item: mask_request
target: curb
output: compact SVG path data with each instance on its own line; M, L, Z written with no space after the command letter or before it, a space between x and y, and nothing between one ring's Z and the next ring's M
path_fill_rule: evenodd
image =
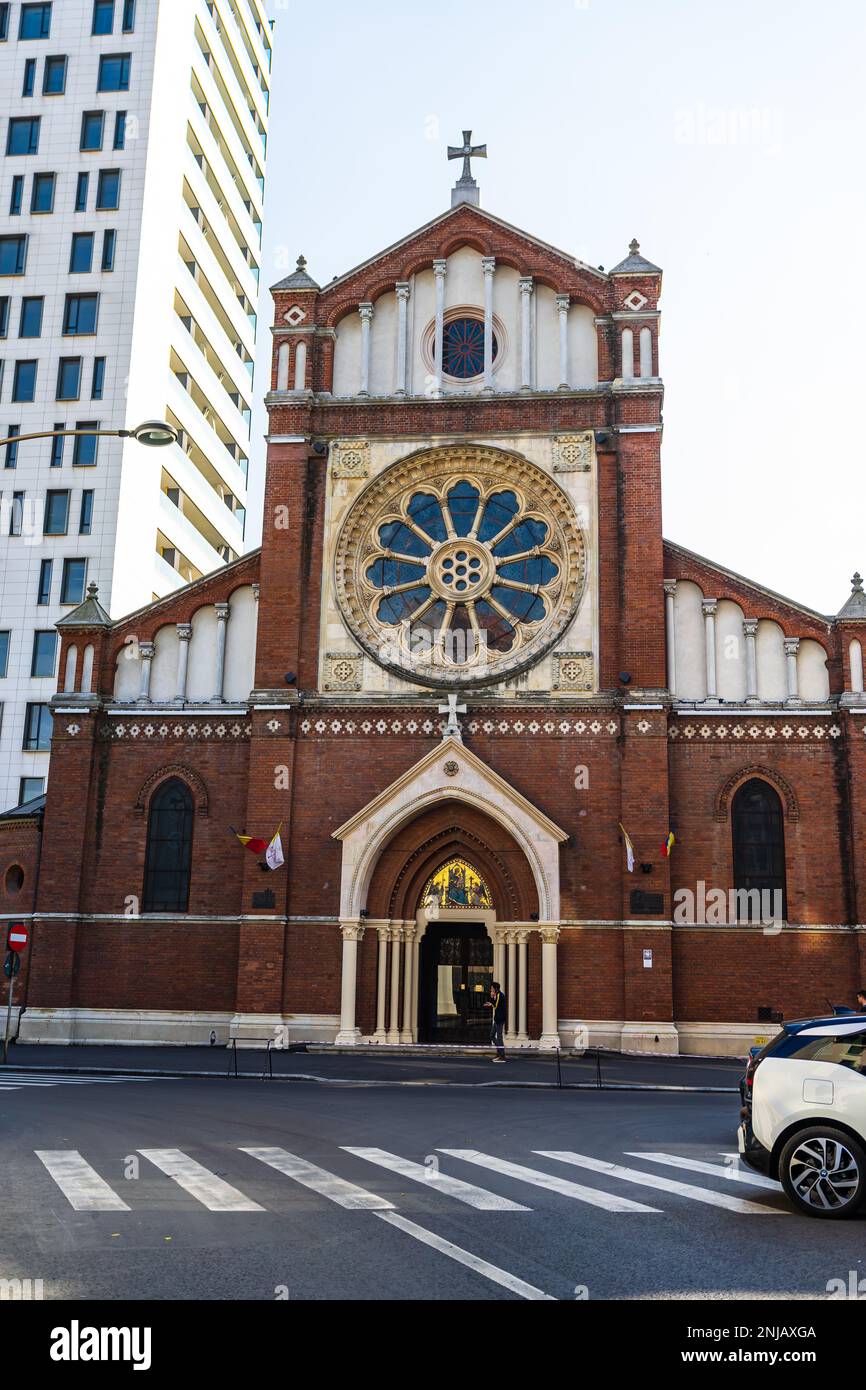
M657 1083L604 1082L600 1087L594 1082L563 1082L561 1087L556 1082L533 1081L500 1081L478 1082L423 1079L417 1080L362 1079L352 1078L325 1077L301 1073L276 1074L272 1078L260 1072L242 1072L236 1076L213 1071L203 1072L147 1069L26 1066L10 1069L16 1072L31 1072L35 1075L110 1076L162 1079L188 1079L222 1081L245 1080L319 1084L361 1088L380 1087L433 1087L459 1089L533 1089L585 1091L621 1091L634 1093L739 1094L738 1087L691 1086ZM0 1065L0 1083L5 1069Z

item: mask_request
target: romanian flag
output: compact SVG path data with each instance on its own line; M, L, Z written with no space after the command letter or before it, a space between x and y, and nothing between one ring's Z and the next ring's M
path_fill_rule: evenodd
M669 834L662 847L662 853L664 857L669 858L676 843L676 836L674 831L670 830Z
M635 852L633 843L620 822L619 827L622 833L624 843L626 848L628 872L634 873L635 865Z

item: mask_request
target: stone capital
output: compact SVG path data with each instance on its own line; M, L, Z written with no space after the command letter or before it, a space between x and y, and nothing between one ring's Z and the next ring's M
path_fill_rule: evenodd
M148 662L152 660L155 654L155 643L152 641L143 641L139 643L139 654L141 659Z
M446 276L447 270L447 260L443 259L434 259L433 264L433 269L435 277L443 278Z
M528 296L532 294L534 290L534 281L532 277L522 277L519 281L519 289L522 295Z
M496 269L496 261L495 257L483 257L481 262L483 272L485 276L492 276Z
M354 942L358 942L362 941L365 933L365 926L360 923L340 923L341 934L344 941Z
M759 619L755 618L744 618L743 623L743 628L744 636L748 638L753 638L757 636Z
M226 602L224 603L215 603L214 606L218 621L223 622L228 621L230 614L230 605Z
M704 599L702 602L702 611L705 617L712 617L716 616L718 608L718 599Z
M796 656L800 650L801 638L786 638L784 641L784 647L787 657Z
M560 314L568 313L571 303L570 296L566 294L556 296L556 307Z
M374 305L370 302L366 302L359 304L358 309L362 321L371 322L374 314Z
M664 591L667 596L672 597L676 595L678 587L678 580L664 580Z
M407 282L397 282L395 286L396 293L398 300L407 301L409 300L411 292L411 285Z
M176 627L178 639L182 642L190 642L193 630L191 623L178 623Z

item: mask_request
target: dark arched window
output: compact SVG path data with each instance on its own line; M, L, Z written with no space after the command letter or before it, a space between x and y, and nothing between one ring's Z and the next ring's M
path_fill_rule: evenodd
M172 778L160 785L152 799L149 813L143 905L143 911L158 913L186 913L188 909L194 806L191 791L181 779Z
M783 809L779 795L771 785L760 779L752 779L739 788L733 800L732 817L735 888L738 892L738 921L783 920L787 918L786 884ZM756 892L765 895L756 909Z

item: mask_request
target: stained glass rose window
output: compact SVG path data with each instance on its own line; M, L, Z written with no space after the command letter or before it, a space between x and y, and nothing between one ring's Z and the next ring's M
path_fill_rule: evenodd
M480 446L429 451L393 467L368 485L349 514L337 545L337 589L343 611L355 636L377 661L424 685L450 681L462 685L491 683L528 666L548 649L572 618L583 594L586 546L570 502L550 477L518 456Z

